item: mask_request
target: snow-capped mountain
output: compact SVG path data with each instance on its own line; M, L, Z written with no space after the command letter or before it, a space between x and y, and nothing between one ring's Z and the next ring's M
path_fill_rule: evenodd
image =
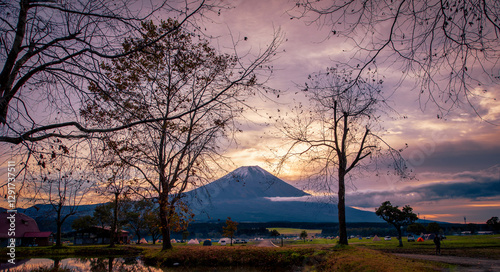
M189 194L205 200L228 200L233 199L244 200L267 197L295 197L306 196L308 194L292 186L280 179L258 166L246 166L241 167L213 182L190 192Z
M239 168L219 179L211 183L186 193L186 199L195 214L195 220L199 222L217 220L224 220L228 217L240 222L264 222L279 221L302 222L338 222L337 205L326 203L295 201L271 201L272 197L288 198L306 197L310 195L292 186L261 168L257 166L247 166ZM346 215L348 222L378 222L382 221L374 213L346 207Z

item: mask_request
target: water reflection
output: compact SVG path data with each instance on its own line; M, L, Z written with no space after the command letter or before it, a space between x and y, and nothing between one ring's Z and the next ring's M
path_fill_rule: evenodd
M239 267L197 267L193 268L180 266L178 267L162 268L152 267L144 264L139 257L124 258L106 257L108 258L78 258L56 259L36 259L20 260L16 266L10 267L1 266L0 271L13 271L22 272L31 271L41 267L50 268L55 267L68 269L75 272L85 272L89 271L96 272L230 272L234 271L239 272L260 272L264 271L277 272L281 272L290 271L290 269L277 268Z
M136 257L128 258L121 258L109 257L107 258L78 258L56 259L34 259L24 260L20 262L15 266L7 267L2 267L1 271L15 271L22 272L34 270L41 267L52 268L61 268L68 269L75 272L84 272L88 271L97 272L111 272L115 271L126 272L161 272L161 269L144 265L140 259Z

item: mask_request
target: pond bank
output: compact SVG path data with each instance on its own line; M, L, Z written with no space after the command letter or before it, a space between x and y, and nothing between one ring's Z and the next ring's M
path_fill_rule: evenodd
M250 266L264 269L264 271L272 271L278 268L287 268L291 271L389 271L439 271L453 266L427 261L418 261L395 256L374 250L349 246L336 247L314 246L290 246L279 248L267 248L251 246L243 247L199 247L181 246L165 252L154 249L149 249L144 252L143 259L146 264L164 267L216 267L239 266Z
M178 245L169 251L161 251L158 246L121 245L115 248L111 248L104 246L72 246L56 249L51 247L41 248L18 248L18 255L24 258L33 257L45 258L112 257L140 256L141 260L147 265L158 267L188 269L182 271L197 271L201 268L249 267L254 268L258 271L380 271L434 271L451 267L439 263L407 259L378 251L354 246L337 247L329 246L295 246L273 247L239 246L230 247L216 246L211 247Z

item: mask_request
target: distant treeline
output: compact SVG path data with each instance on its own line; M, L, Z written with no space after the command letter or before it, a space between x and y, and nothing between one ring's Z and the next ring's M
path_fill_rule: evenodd
M322 229L321 236L338 236L338 223L322 223L300 222L266 222L264 223L239 223L236 236L241 238L262 237L269 237L270 235L268 228L284 228L307 229ZM396 236L397 233L393 226L386 223L348 223L347 226L348 235L363 236L363 237L376 235L381 236ZM188 228L189 238L218 238L222 237L222 228L226 222L219 222L197 223L191 223ZM486 231L490 228L485 224L461 224L439 223L444 234L451 235L465 231L469 231L473 234L479 231ZM177 233L173 233L173 237L177 239L182 239L182 232ZM420 223L425 226L430 222Z

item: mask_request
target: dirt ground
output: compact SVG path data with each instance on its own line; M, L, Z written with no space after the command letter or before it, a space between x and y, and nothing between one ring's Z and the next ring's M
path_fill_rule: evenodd
M260 247L276 247L276 245L271 242L271 240L266 239L261 241L255 246Z
M500 271L500 260L480 259L476 258L472 258L451 256L445 256L413 254L398 254L394 254L394 255L406 258L420 259L452 264L460 266L454 271L465 272L475 272L490 271L494 272L496 271Z
M495 272L500 271L500 260L483 259L477 258L460 257L452 256L415 254L410 254L392 253L395 255L400 257L417 259L433 261L451 264L459 266L452 271L461 272ZM255 246L262 247L274 247L278 246L274 244L268 239L261 241Z

